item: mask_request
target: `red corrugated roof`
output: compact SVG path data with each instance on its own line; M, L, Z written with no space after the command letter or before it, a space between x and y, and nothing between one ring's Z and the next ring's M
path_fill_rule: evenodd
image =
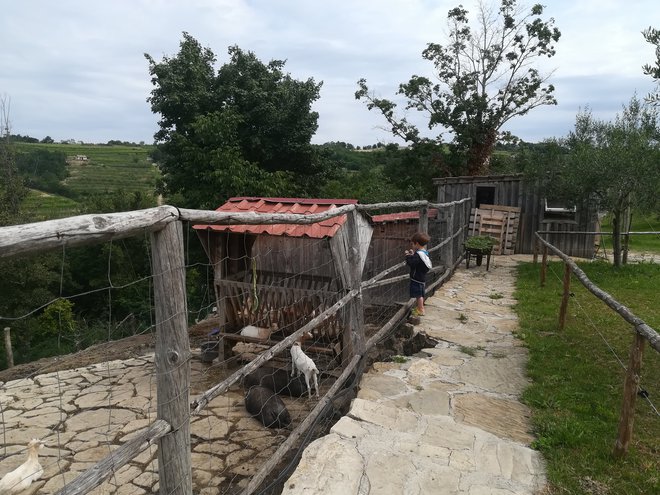
M307 214L321 213L340 206L358 203L353 199L323 199L289 198L239 197L233 197L215 211L232 212L284 213ZM281 235L295 237L305 237L316 238L333 237L346 219L345 214L318 223L307 225L284 224L272 225L194 225L193 228L198 230L207 229L223 232L258 234Z
M377 215L372 216L372 221L375 223L380 223L400 221L406 220L419 219L420 213L417 209L412 211L387 214ZM437 215L438 209L429 209L429 217L433 218Z

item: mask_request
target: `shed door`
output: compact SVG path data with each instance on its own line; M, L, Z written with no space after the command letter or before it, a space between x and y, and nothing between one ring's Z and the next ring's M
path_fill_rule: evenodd
M479 208L482 204L495 205L495 186L476 186L476 207Z

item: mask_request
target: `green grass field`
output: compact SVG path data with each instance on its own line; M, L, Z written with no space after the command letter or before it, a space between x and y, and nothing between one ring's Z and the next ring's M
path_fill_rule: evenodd
M539 287L540 265L524 264L519 267L516 297L518 301L516 308L520 321L520 336L528 347L530 355L528 372L534 383L524 392L523 400L532 408L534 428L537 439L534 446L542 452L548 464L548 477L551 485L550 494L594 494L623 495L660 493L660 379L660 355L650 346L646 347L642 364L640 386L648 392L648 399L637 397L632 441L628 455L619 461L612 456L621 407L623 383L634 331L622 318L589 292L573 276L566 329L558 331L558 315L562 291L563 264L555 262L549 264L546 287ZM646 263L613 268L611 264L597 262L580 264L589 278L657 330L660 326L660 306L657 301L660 284L660 264Z
M18 153L38 149L62 152L67 156L69 177L65 179L64 184L71 192L72 199L64 196L31 190L23 203L23 211L29 215L31 222L82 214L82 204L86 197L94 198L119 192L127 193L142 192L148 197L153 196L160 172L148 157L153 146L103 145L86 144L82 145L67 144L16 143ZM86 161L72 159L77 155L83 155L87 157Z
M32 216L32 221L39 221L56 218L60 218L77 215L81 213L79 203L71 199L61 196L46 193L31 189L23 202L23 209L30 212Z
M655 232L658 234L650 235L630 235L629 250L636 253L653 253L660 254L660 216L656 214L642 214L634 212L632 218L631 231L636 232ZM609 252L611 252L612 243L611 236L603 236L601 245ZM603 221L601 230L611 232L611 216L606 216Z

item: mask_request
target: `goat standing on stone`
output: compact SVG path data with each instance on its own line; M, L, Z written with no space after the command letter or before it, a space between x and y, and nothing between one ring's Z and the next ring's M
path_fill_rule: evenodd
M290 351L292 359L292 369L291 376L293 377L296 371L299 377L301 371L304 375L309 397L311 398L310 378L312 379L316 393L316 396L319 397L319 392L317 376L318 376L319 372L313 360L306 355L302 350L300 343L303 337L301 339L293 344Z

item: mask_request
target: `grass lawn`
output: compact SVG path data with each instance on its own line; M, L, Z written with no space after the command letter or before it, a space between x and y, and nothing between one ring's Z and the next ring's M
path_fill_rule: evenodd
M632 440L627 457L617 460L612 455L622 401L622 390L633 333L631 326L572 277L571 289L575 296L570 299L566 329L558 331L558 314L562 292L563 263L554 262L549 264L546 287L539 287L540 264L523 263L518 270L516 310L520 320L520 335L530 350L528 372L534 383L524 392L523 401L532 408L536 440L534 447L542 452L547 462L551 495L572 494L615 495L660 493L660 355L650 346L645 347L642 365L640 386L648 392L648 399L637 396ZM588 277L656 330L660 329L660 306L658 297L660 284L660 264L646 263L614 269L610 264L596 262L580 264Z

